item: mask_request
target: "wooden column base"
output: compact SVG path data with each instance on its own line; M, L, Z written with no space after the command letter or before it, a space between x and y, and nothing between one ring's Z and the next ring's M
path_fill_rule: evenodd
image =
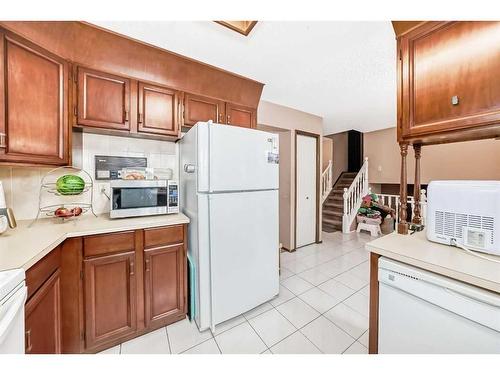
M399 223L398 226L398 233L401 234L408 234L408 223L404 222L406 223Z

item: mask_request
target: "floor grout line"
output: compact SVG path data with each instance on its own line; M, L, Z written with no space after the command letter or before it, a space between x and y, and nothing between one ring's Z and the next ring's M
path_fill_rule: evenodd
M243 314L241 314L244 320L240 323L220 333L223 334L247 322L252 329L263 343L266 348L262 353L269 351L273 355L272 348L298 332L302 335L316 348L322 353L324 352L300 330L322 317L345 333L354 340L342 353L346 351L357 342L365 348L367 347L358 340L369 330L365 330L357 339L327 317L325 314L354 295L361 292L369 283L358 289L354 288L342 282L334 279L350 271L364 263L368 262L368 259L364 260L340 273L332 277L325 274L329 278L323 282L315 285L299 275L308 271L325 264L331 262L360 249L364 248L364 244L354 248L347 246L350 250L332 258L315 265L300 272L295 272L287 268L285 263L281 266L290 272L289 276L283 279L280 278L280 285L291 293L292 297L289 299L280 303L275 306L271 304L272 300L265 302L270 304L271 308L256 315L248 318ZM250 321L273 309L276 310L285 320L289 322L295 330L270 346L264 341ZM320 288L320 286L332 280L333 280L354 291L338 302L328 310L322 313L317 310L300 297L315 287L334 298L337 297L331 295ZM316 318L298 328L283 314L277 308L293 299L297 298L319 314ZM289 278L297 275L302 280L308 282L312 287L298 294L295 293L281 283ZM214 340L220 354L223 354L215 335L209 330L210 334L207 338L189 347L181 352L177 353L172 353L172 345L168 331L168 326L164 326L167 337L168 348L171 354L182 354L212 339ZM356 240L356 237L343 242L340 238L335 237L332 244L323 241L323 245L328 246L323 249L316 249L315 252L290 261L299 261L308 257L313 256L319 251L329 251L331 245L337 245L341 247L346 243ZM364 314L351 307L346 305L349 308L366 317ZM119 344L119 354L122 354L122 344ZM356 278L363 280L356 275L351 275ZM199 328L195 320L196 327L199 332Z
M167 326L163 327L165 328L166 335L167 337L167 341L169 349L170 354L172 354L172 350L169 337Z

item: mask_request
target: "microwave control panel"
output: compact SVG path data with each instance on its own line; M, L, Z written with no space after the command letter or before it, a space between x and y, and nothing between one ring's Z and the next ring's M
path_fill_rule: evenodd
M179 211L179 200L178 183L175 181L168 181L167 194L168 192L168 213L178 213Z

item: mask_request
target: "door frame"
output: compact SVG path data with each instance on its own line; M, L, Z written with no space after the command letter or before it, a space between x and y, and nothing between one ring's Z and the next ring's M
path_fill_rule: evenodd
M297 136L299 135L311 137L316 140L316 224L315 243L320 243L319 223L320 201L320 176L321 171L320 166L320 135L300 130L295 130L294 143L294 175L295 173L294 180L295 189L294 192L294 202L295 206L294 211L294 242L293 251L297 250L296 236L297 238Z

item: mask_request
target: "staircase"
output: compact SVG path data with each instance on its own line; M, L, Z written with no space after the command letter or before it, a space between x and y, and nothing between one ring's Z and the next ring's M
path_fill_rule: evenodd
M327 232L342 231L342 219L344 212L344 188L349 188L357 175L357 172L343 172L328 196L323 202L322 219L322 227L323 231Z

